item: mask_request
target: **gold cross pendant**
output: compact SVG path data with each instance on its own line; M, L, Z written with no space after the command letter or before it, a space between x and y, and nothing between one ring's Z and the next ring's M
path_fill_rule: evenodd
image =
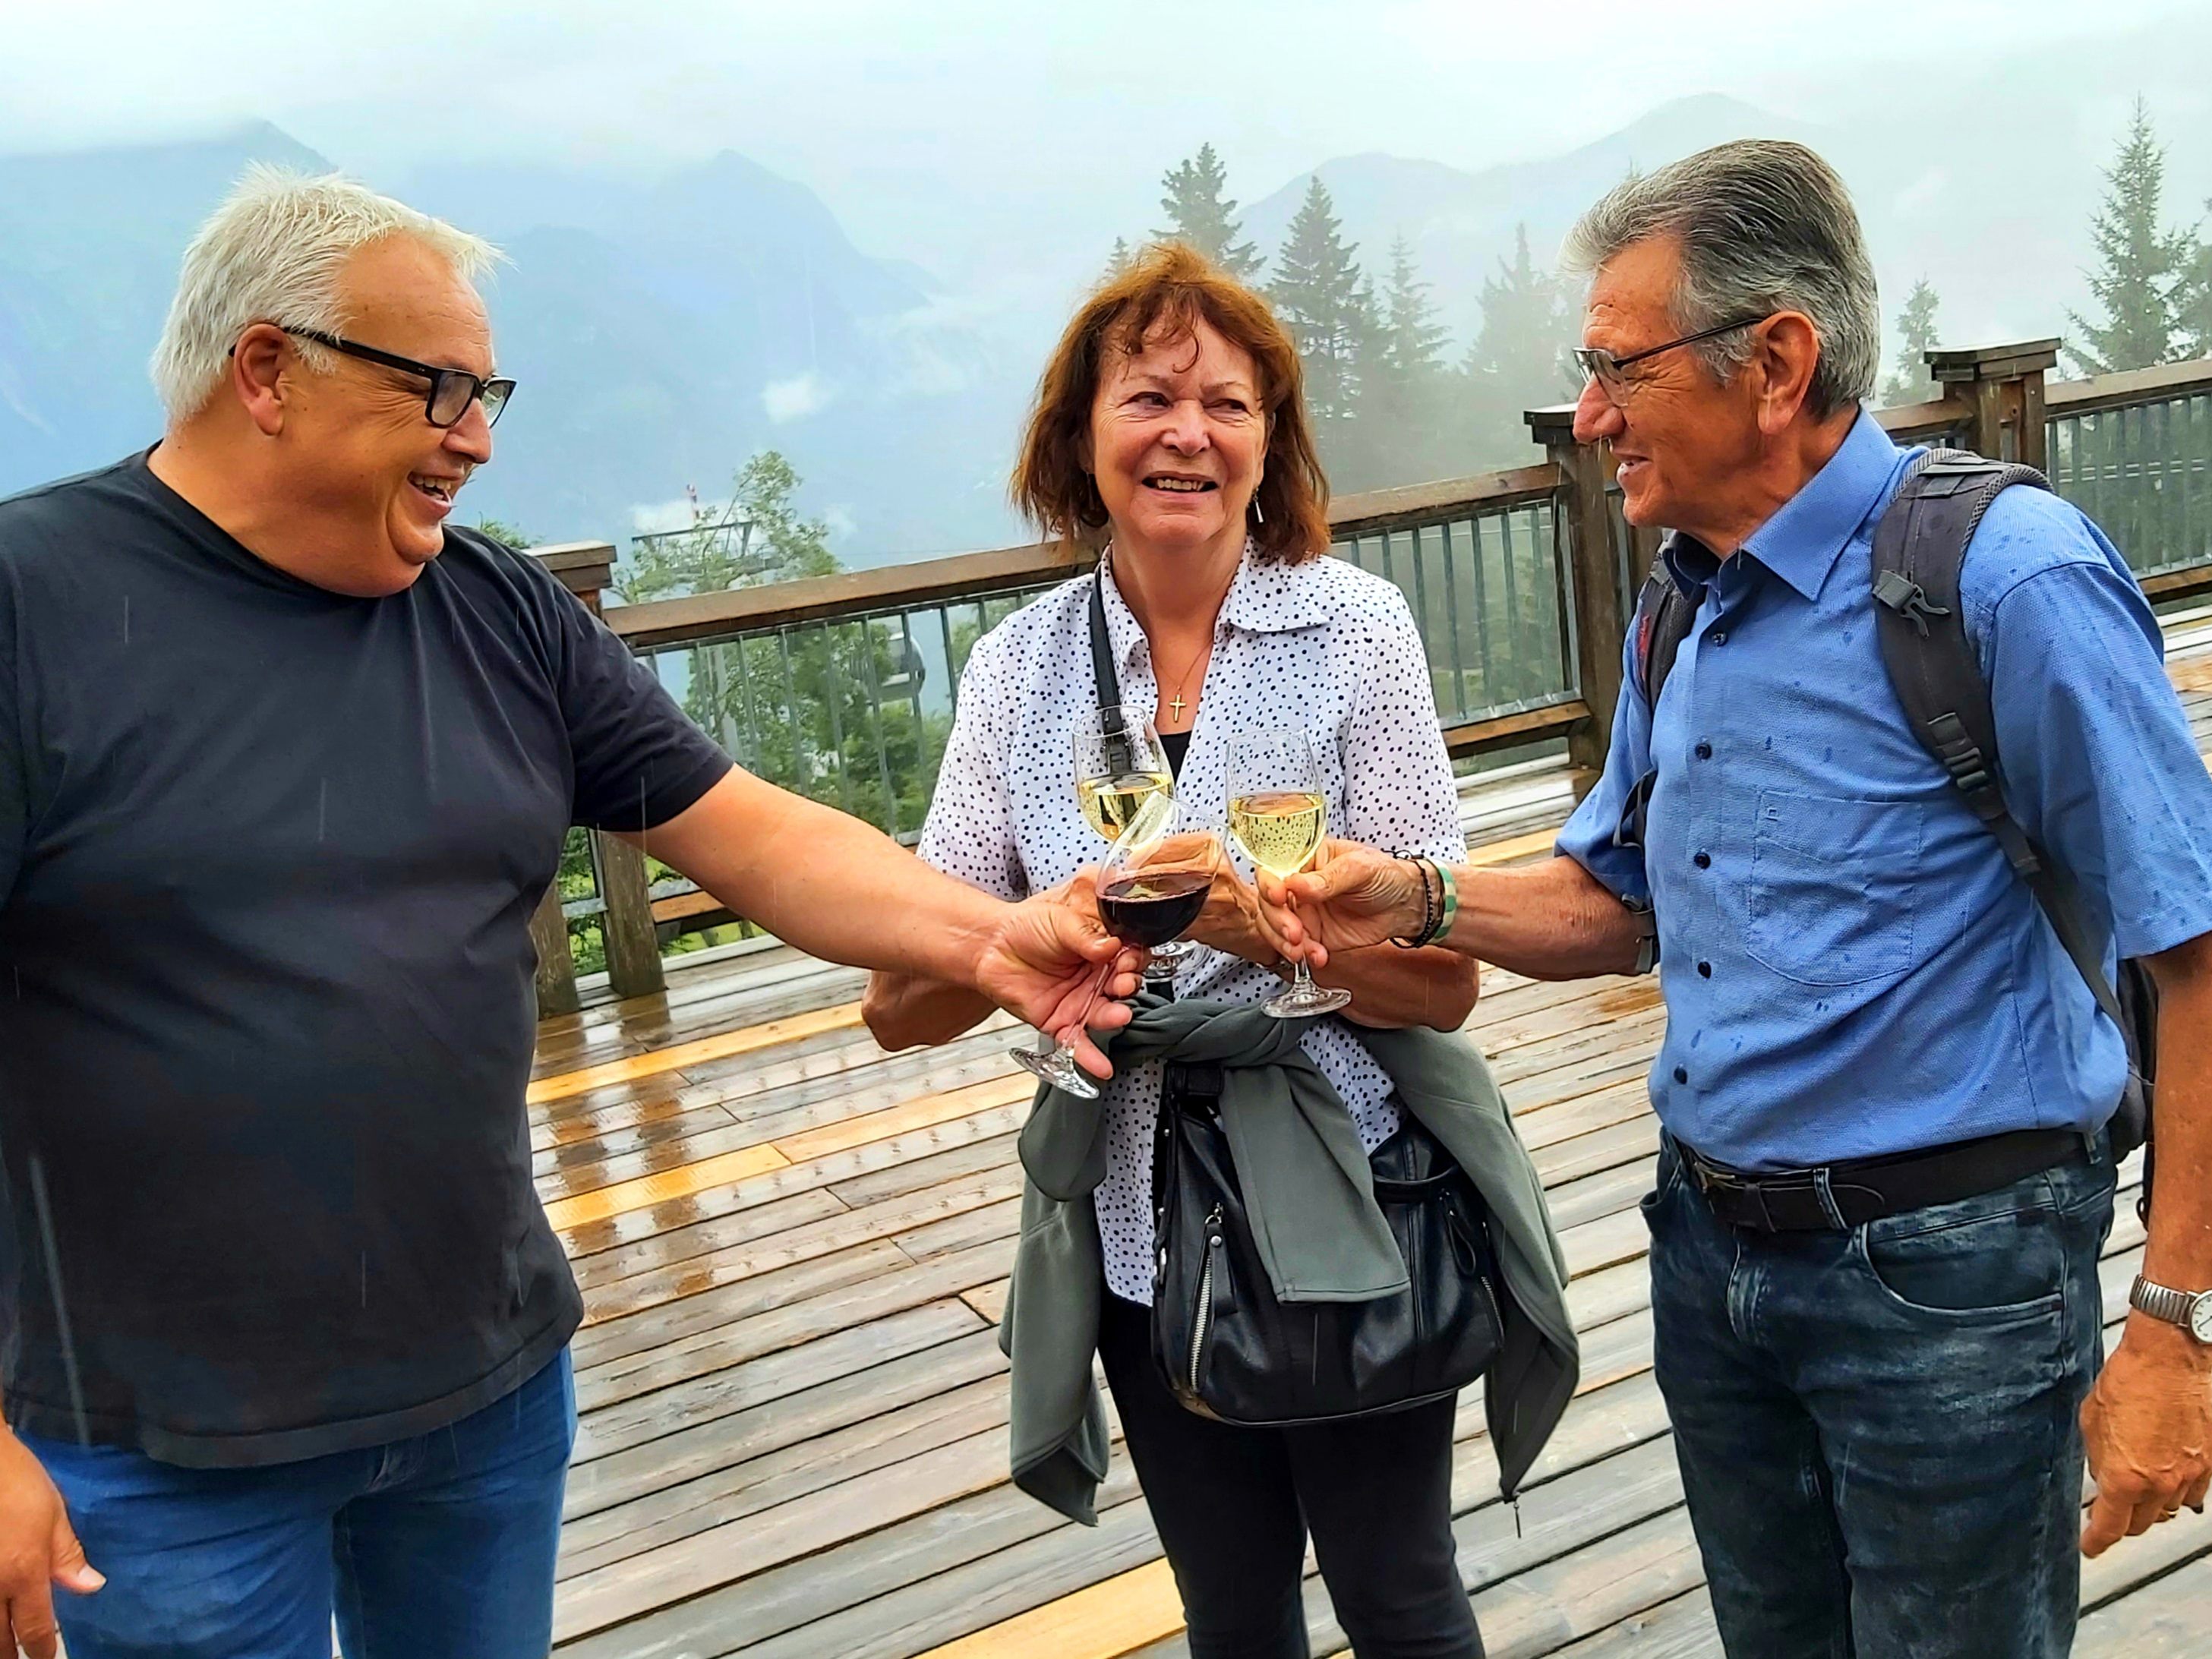
M1182 710L1186 705L1183 698L1179 695L1170 700L1169 706L1176 720L1180 723Z

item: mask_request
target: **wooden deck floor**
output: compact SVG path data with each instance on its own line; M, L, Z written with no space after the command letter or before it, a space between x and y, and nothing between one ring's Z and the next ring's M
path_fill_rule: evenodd
M544 1026L531 1109L541 1191L574 1260L590 1311L574 1348L582 1422L567 1508L556 1630L562 1659L1162 1659L1185 1653L1172 1584L1121 1454L1091 1530L1066 1524L1006 1483L1006 1369L994 1341L1015 1232L1020 1177L1013 1143L1030 1084L1005 1060L1006 1021L938 1050L885 1055L858 1022L860 976L779 951L678 972L666 997L592 1010ZM1489 1055L1547 1183L1574 1276L1569 1298L1584 1343L1582 1389L1526 1489L1518 1519L1500 1505L1478 1399L1462 1401L1454 1482L1460 1562L1492 1655L1655 1659L1718 1652L1651 1364L1644 1230L1634 1204L1649 1185L1657 1134L1642 1082L1664 1018L1652 980L1542 985L1488 970L1470 1030ZM2185 1516L2087 1565L2080 1653L2191 1656L2212 1651L2212 1518ZM1487 789L1469 819L1493 859L1540 854L1562 797L1540 775ZM2173 664L2203 744L2212 745L2212 626L2175 634ZM2141 1252L2142 1231L2123 1201L2105 1261L2106 1316L2116 1325ZM1308 1577L1316 1655L1343 1648L1318 1579Z

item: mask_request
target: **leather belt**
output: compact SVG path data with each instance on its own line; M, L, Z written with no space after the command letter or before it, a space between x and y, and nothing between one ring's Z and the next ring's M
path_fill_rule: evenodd
M1765 1233L1846 1230L1884 1217L1992 1191L2088 1153L2084 1137L2076 1131L2045 1129L2007 1133L1917 1152L1799 1170L1749 1172L1717 1163L1678 1140L1674 1143L1685 1172L1720 1220L1734 1227Z

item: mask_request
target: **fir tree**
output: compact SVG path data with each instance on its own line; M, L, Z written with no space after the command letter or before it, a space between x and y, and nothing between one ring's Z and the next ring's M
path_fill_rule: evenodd
M2212 357L2212 243L2198 241L2192 267L2186 274L2177 307L2177 319L2185 338L2184 353L2187 357ZM2206 202L2207 215L2212 215L2212 198Z
M1226 171L1209 142L1197 154L1163 175L1162 210L1169 217L1168 226L1154 234L1159 240L1179 240L1208 257L1234 277L1248 282L1256 276L1263 262L1251 242L1239 240L1242 225L1236 216L1237 202L1223 197Z
M1459 445L1450 395L1450 373L1443 358L1449 332L1438 323L1428 283L1420 279L1408 244L1401 235L1391 246L1389 271L1379 297L1371 302L1372 326L1358 365L1361 390L1358 429L1352 470L1344 480L1349 488L1382 487L1447 476L1453 472Z
M1481 296L1482 324L1461 368L1469 409L1468 429L1478 446L1477 459L1489 465L1519 454L1527 442L1522 412L1573 396L1576 384L1567 368L1567 351L1578 336L1573 284L1534 264L1525 223L1516 226L1515 254L1510 261L1501 257L1497 275L1485 279Z
M1924 356L1938 344L1936 318L1939 297L1924 277L1917 280L1897 320L1900 340L1893 373L1881 391L1885 402L1899 404L1931 401L1942 394L1928 370Z
M1124 238L1116 237L1106 266L1106 274L1109 279L1118 276L1126 270L1133 259L1133 253Z
M2092 225L2100 264L2087 277L2090 290L2106 313L2100 325L2069 312L2082 343L2067 346L2069 355L2089 374L2137 368L2177 360L2185 348L2181 313L2189 303L2188 280L2203 252L2193 230L2165 230L2160 222L2166 156L2154 137L2147 105L2136 100L2129 134L2107 178L2108 193Z
M1308 406L1322 434L1344 426L1352 419L1358 395L1358 363L1371 312L1352 246L1344 241L1328 191L1316 174L1275 260L1275 275L1269 291L1278 313L1299 349L1305 373Z
M1449 332L1437 322L1437 307L1430 299L1431 285L1419 277L1409 245L1401 234L1394 240L1390 251L1390 271L1380 301L1384 343L1381 362L1385 374L1395 384L1411 385L1439 376L1443 370L1443 349Z

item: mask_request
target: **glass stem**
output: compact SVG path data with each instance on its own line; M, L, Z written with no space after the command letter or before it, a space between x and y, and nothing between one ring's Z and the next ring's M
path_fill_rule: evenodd
M1088 1016L1096 1004L1098 996L1119 959L1119 953L1109 959L1094 981L1072 1030L1080 1030L1085 1028ZM1050 1033L1041 1031L1037 1052L1048 1053L1060 1048L1073 1048L1073 1040L1054 1038Z

